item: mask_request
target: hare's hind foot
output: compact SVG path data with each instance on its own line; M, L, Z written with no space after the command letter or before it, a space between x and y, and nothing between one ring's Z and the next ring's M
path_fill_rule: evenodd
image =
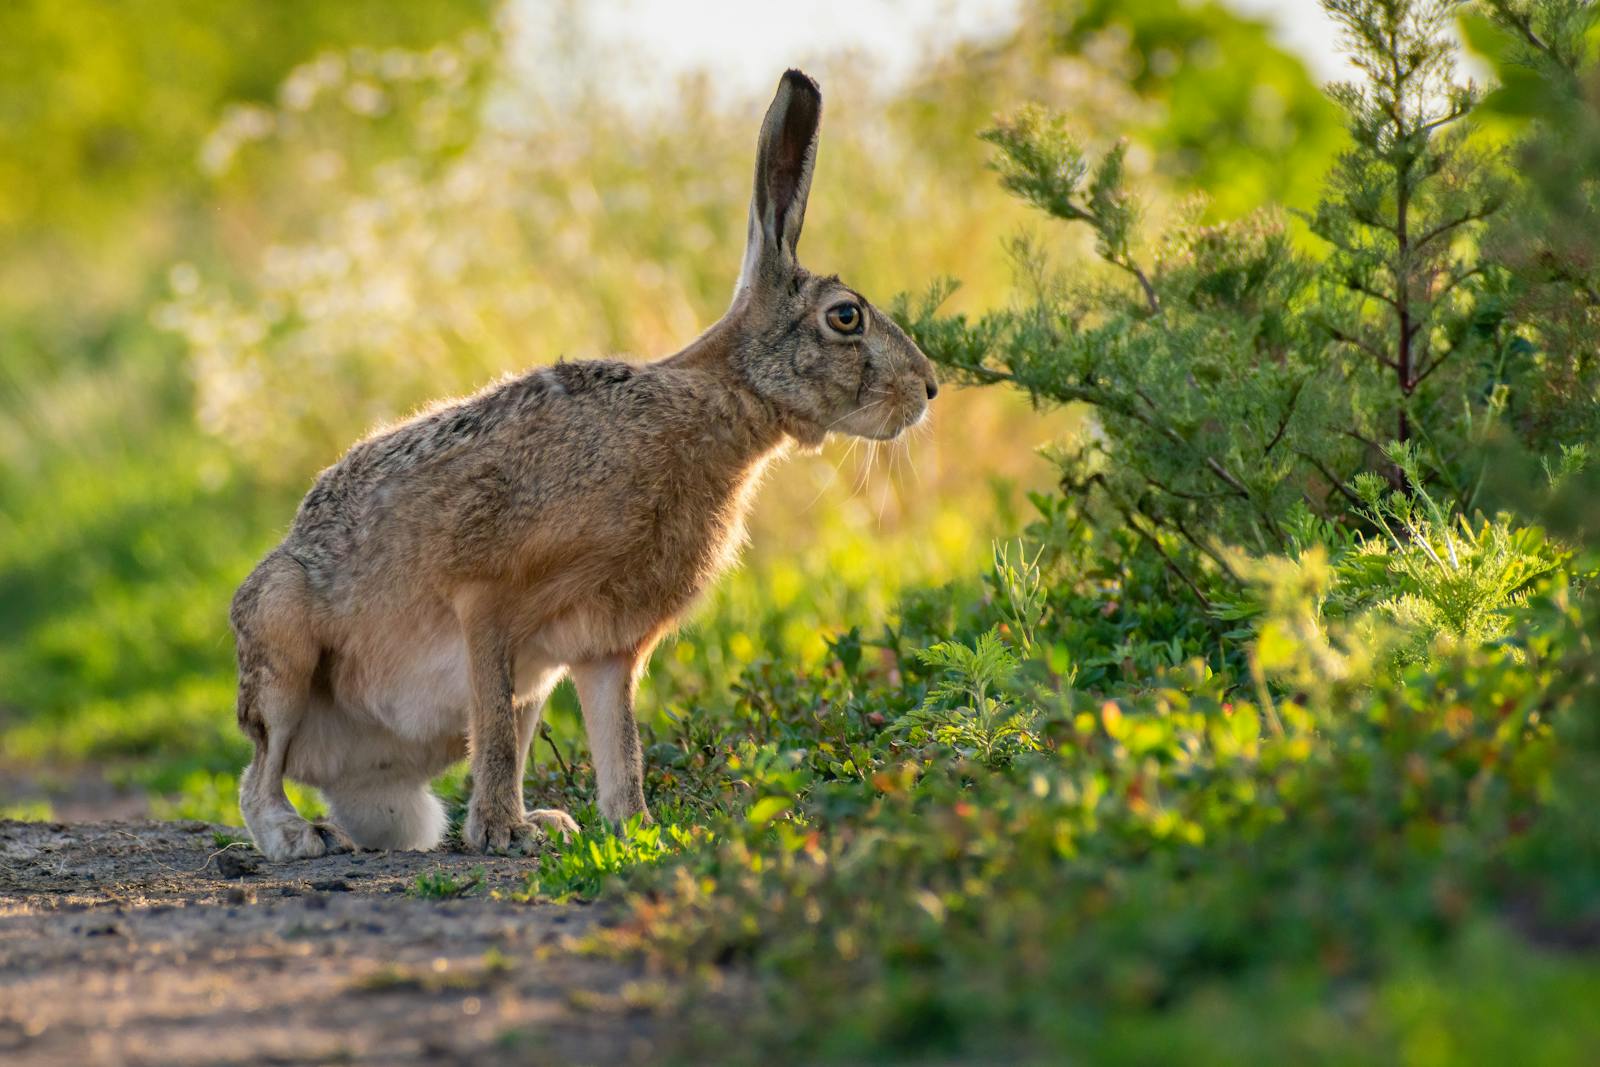
M263 769L264 756L259 755L242 775L240 803L241 813L258 850L270 861L280 861L315 858L330 854L352 851L353 843L340 829L327 823L310 823L298 813L283 792L281 772L272 773L270 760L267 769Z
M566 812L556 809L538 809L526 813L520 818L497 818L472 809L462 830L462 842L468 850L486 853L518 855L531 855L537 852L549 831L558 833L564 838L579 831L578 825Z
M353 851L355 845L336 827L327 823L311 823L297 816L276 818L263 825L250 824L252 836L259 851L269 860L277 862L293 860L318 858L322 856Z
M528 819L541 826L548 832L558 834L564 839L580 833L580 827L566 811L559 809L533 809L527 813Z

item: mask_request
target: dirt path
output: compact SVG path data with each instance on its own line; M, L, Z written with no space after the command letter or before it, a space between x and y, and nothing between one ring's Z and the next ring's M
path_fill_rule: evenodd
M522 905L492 898L490 890L519 888L530 861L450 854L369 853L270 865L244 849L220 849L208 824L139 822L80 824L0 822L0 1061L9 1065L339 1063L640 1063L654 1060L667 1023L658 1009L661 986L623 965L573 955L562 947L598 920L596 907ZM468 897L450 900L420 899L405 892L419 873L443 869L463 875L482 866L486 883Z

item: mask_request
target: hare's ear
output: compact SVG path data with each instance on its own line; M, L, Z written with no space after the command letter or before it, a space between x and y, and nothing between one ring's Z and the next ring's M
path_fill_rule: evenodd
M784 74L765 117L760 134L746 252L736 293L755 284L759 277L770 272L775 277L792 271L797 264L796 248L802 227L814 164L822 100L817 84L801 71L790 69Z

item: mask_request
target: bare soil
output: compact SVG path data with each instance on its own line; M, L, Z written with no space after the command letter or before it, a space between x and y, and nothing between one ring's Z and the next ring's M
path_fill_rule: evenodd
M361 853L271 865L246 847L218 845L216 832L240 833L198 822L21 823L0 821L0 1062L10 1065L408 1063L642 1063L658 1061L670 1030L662 984L628 965L571 952L574 941L605 916L598 906L521 904L508 899L534 861L447 853ZM407 893L419 873L442 870L464 877L482 867L484 883L466 896L445 901Z

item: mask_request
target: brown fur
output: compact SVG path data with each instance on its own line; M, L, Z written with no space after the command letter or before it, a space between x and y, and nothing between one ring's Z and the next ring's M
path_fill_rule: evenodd
M787 73L763 125L747 255L735 299L727 314L682 352L656 363L564 362L511 378L363 440L316 480L285 539L246 580L232 604L240 667L239 722L257 748L240 796L247 820L264 852L279 857L320 853L331 831L307 826L281 797L285 772L328 790L335 820L360 843L432 845L441 824L425 783L470 745L474 789L464 836L473 848L514 848L534 835L520 798L523 766L543 698L565 670L576 678L600 782L601 813L616 822L643 811L642 762L631 703L636 680L655 644L740 548L748 506L764 468L793 444L814 448L830 430L889 438L922 416L936 388L929 363L894 323L836 279L809 275L794 258L814 156L820 97L808 77ZM828 324L828 308L857 304L865 330L846 336ZM534 820L567 827L564 813L542 811Z

